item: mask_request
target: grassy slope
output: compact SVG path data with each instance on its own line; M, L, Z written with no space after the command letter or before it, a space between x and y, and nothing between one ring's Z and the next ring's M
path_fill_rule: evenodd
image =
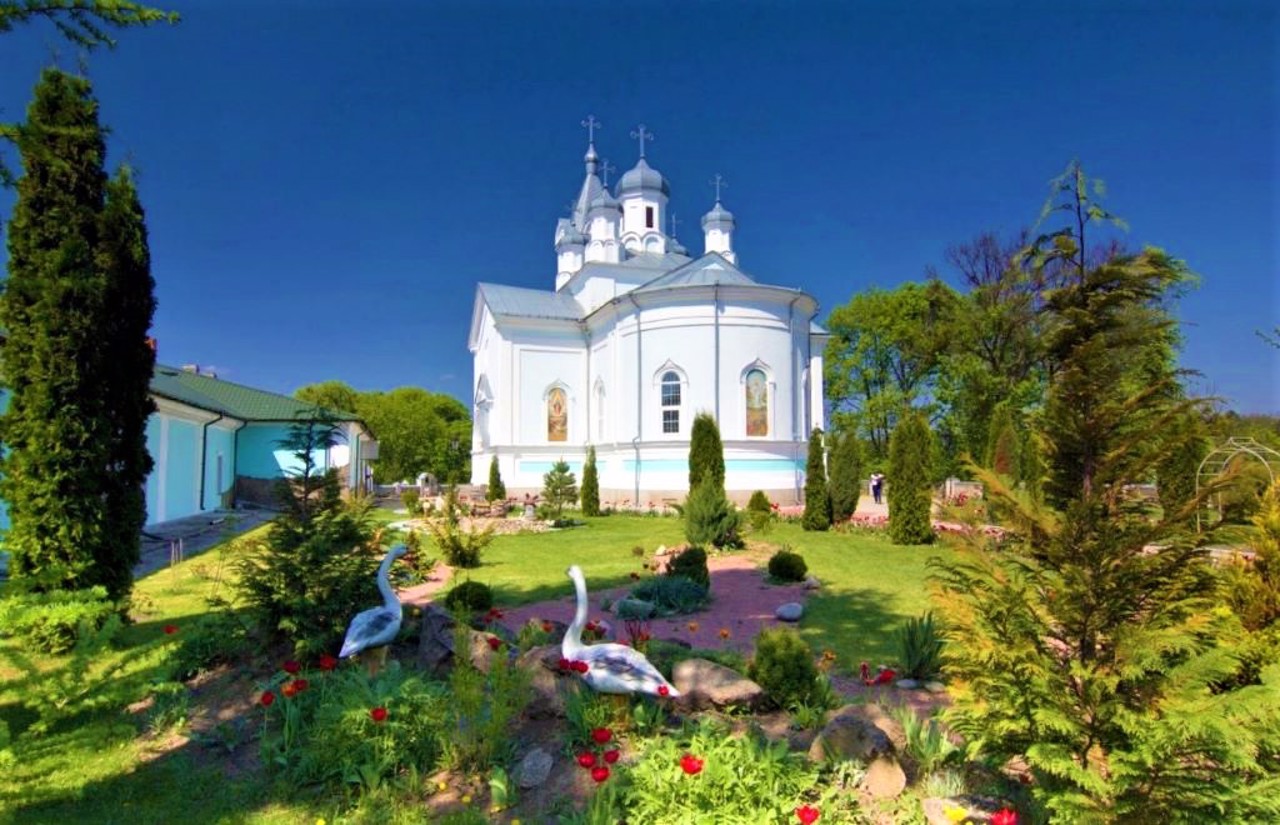
M13 743L16 762L0 778L0 822L33 823L251 822L256 823L312 822L329 812L304 803L283 801L263 773L241 774L229 782L216 762L201 755L202 748L190 744L158 756L138 734L141 722L116 709L69 718L42 739L22 738ZM926 609L925 559L942 551L937 548L899 548L877 536L804 533L797 525L781 524L765 538L772 543L786 543L802 553L825 587L812 598L800 631L815 649L834 649L844 667L864 658L874 663L893 658L892 632L906 617ZM494 585L501 603L520 604L566 595L572 590L564 568L576 562L604 586L625 585L637 563L631 549L638 545L650 553L660 544L675 545L683 540L679 519L614 516L589 520L586 527L548 534L499 537L486 553L484 567L461 574ZM171 639L163 634L163 624L189 625L206 610L205 598L216 593L227 595L227 563L232 553L223 546L138 582L139 621L123 632L120 648L103 665L123 665L104 688L114 709L142 698ZM19 701L27 678L0 659L0 718L18 735L33 719ZM66 659L45 656L41 669L61 668ZM12 640L0 643L11 650Z

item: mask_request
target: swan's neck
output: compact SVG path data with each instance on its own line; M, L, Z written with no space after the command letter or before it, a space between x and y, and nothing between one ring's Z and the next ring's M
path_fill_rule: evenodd
M377 577L377 583L387 609L397 612L402 610L400 602L394 591L389 584L389 571L394 561L394 556L389 551L380 566Z
M562 646L562 651L566 658L573 659L582 648L581 634L587 620L588 608L588 596L584 577L580 574L573 577L576 594L576 606L574 618L572 623L566 632Z

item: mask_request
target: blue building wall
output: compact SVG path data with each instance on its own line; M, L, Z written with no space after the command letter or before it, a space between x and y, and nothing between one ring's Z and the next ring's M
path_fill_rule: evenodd
M222 507L222 494L231 490L234 486L236 472L235 439L235 429L211 424L206 431L204 489L203 510L216 509Z
M161 429L159 414L153 413L148 420L145 433L146 437L146 448L153 461L153 467L145 482L146 523L150 524L159 520L158 508L159 504L160 476L160 454L159 450Z
M250 423L239 431L236 453L236 464L239 475L257 478L276 478L301 470L301 463L288 448L281 446L280 442L288 438L290 425L286 423ZM316 451L316 467L327 468L327 457L323 451Z
M199 511L198 497L201 425L176 419L170 419L168 428L167 463L163 479L165 494L163 518L168 520L194 514Z

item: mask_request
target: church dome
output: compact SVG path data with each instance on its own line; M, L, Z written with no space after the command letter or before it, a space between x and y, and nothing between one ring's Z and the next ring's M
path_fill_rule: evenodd
M582 246L586 244L587 238L575 227L569 222L555 245L558 250L571 245Z
M705 229L709 224L716 223L723 223L734 224L734 217L731 212L724 208L718 200L713 207L702 219L702 225Z
M588 208L588 213L601 209L616 211L620 210L621 206L617 199L610 194L607 189L602 189L602 191L592 199Z
M617 189L619 196L627 193L645 191L659 191L665 196L669 196L669 185L665 178L657 171L648 165L644 158L641 158L635 167L625 173L619 181Z

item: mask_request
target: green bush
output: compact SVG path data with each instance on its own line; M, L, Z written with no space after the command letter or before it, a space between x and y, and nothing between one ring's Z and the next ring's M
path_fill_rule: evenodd
M449 590L445 598L445 606L451 611L463 611L474 613L488 611L493 605L493 596L491 588L482 582L466 581L455 586Z
M448 735L443 743L445 763L452 769L472 773L484 773L510 759L513 745L513 725L528 700L529 675L506 656L498 655L490 660L488 673L481 673L466 656L457 657L448 678ZM455 629L454 642L455 650L466 650L470 639L469 630L460 622Z
M400 495L401 502L409 515L418 515L422 513L422 506L419 492L416 488L403 489Z
M631 590L632 597L653 604L658 615L677 615L690 613L701 609L708 603L708 591L706 587L683 576L669 575L647 579Z
M827 531L831 525L832 510L826 475L826 469L823 459L823 431L815 427L810 436L806 468L806 478L804 492L805 507L802 518L802 528L807 531Z
M96 586L85 590L7 595L0 599L0 637L12 637L20 640L24 646L48 653L61 653L74 648L84 629L97 630L118 607L107 599L106 587Z
M245 650L248 640L247 628L242 620L233 612L224 606L202 616L191 625L184 628L178 637L178 645L169 658L171 679L185 681L214 666L233 660Z
M710 579L705 550L699 546L691 546L672 558L666 569L666 576L682 576L706 588L710 588Z
M582 512L586 516L600 516L599 487L595 447L589 447L583 470L583 475L580 493L580 500Z
M903 729L906 755L915 762L920 776L931 774L950 763L959 759L963 751L949 740L939 721L933 717L924 721L914 709L901 705L893 714Z
M763 491L757 490L751 495L746 508L746 515L752 530L759 533L767 533L775 520L775 514L771 503Z
M507 496L505 485L501 477L497 456L496 455L491 458L488 483L486 490L486 500L491 503L505 500Z
M923 413L913 410L903 416L891 434L888 502L890 538L894 543L902 545L931 543L934 539L931 520L933 436Z
M931 610L918 618L910 618L902 629L896 633L903 676L917 680L927 679L937 674L941 666L941 653L944 643L941 631L935 623Z
M797 704L813 704L818 672L812 653L808 646L794 630L788 627L779 627L762 630L755 640L755 654L748 668L748 676L762 687L770 698L777 706L785 708Z
M739 534L741 518L721 488L708 477L691 491L684 505L685 535L691 545L709 545L721 548L741 546L742 542Z
M807 564L802 556L785 547L776 552L768 561L768 574L775 580L786 582L798 582L804 580L808 571Z
M754 491L749 499L746 509L749 513L769 513L772 509L772 504L765 493L761 490Z
M442 553L445 563L452 567L470 569L480 567L482 552L493 542L495 528L491 527L463 529L454 510L455 515L448 515L444 518L428 522L426 528L433 541Z
M715 418L709 412L696 414L692 425L690 437L689 472L689 489L695 491L704 481L708 481L723 494L725 477L725 467L723 455L723 445Z

